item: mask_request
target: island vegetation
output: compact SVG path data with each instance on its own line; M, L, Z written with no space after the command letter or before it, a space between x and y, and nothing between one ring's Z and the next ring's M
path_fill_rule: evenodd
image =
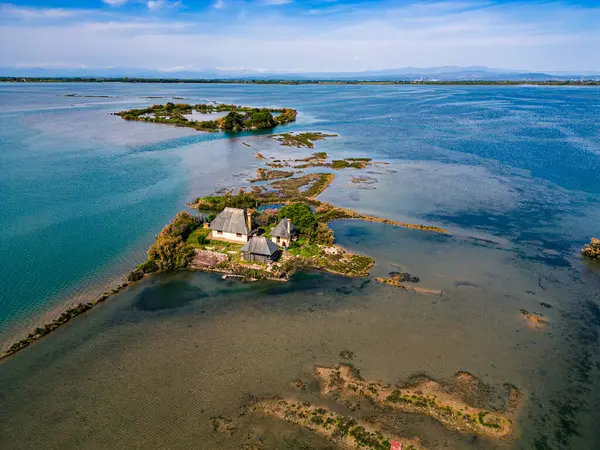
M262 168L258 168L256 173L256 177L248 181L253 183L255 182L276 180L281 179L288 178L294 175L296 173L290 171L270 170Z
M201 131L213 132L220 131L230 131L234 132L267 129L292 122L296 120L297 111L289 108L257 108L225 104L200 104L192 105L188 104L167 102L165 105L157 104L141 109L133 109L114 113L126 120L131 120L155 123L160 123L183 127L189 127ZM228 112L225 116L210 120L193 120L193 112L205 115Z
M405 272L390 272L388 277L376 277L374 281L402 289L408 291L412 291L424 294L430 294L441 295L444 293L439 290L415 286L414 284L420 282L420 278Z
M364 169L371 164L383 164L379 162L374 163L371 158L365 157L358 158L354 157L350 157L342 159L333 160L329 161L329 155L325 152L315 152L303 158L293 158L272 160L265 164L269 167L277 169L281 168L302 169L321 167L337 170L348 169ZM307 138L297 141L290 141L280 140L281 145L297 147L305 147L312 148L312 142ZM327 135L319 134L322 139L335 135ZM294 138L302 136L287 134ZM284 135L272 135L276 138ZM305 134L313 135L317 133L306 133ZM310 145L303 143L305 142L311 143Z
M589 244L587 244L583 247L581 251L582 255L593 260L600 261L600 239L594 238L592 237Z
M333 232L308 203L298 202L289 203L279 209L263 209L259 211L258 207L266 205L256 201L256 197L249 193L242 191L235 195L213 196L198 199L194 205L202 210L219 212L228 207L241 208L251 212L254 221L261 235L269 236L269 232L283 217L292 220L298 233L298 239L290 243L289 247L277 262L269 264L245 261L242 257L241 244L211 240L209 234L210 230L188 212L180 212L161 232L148 252L148 260L138 267L134 273L166 272L184 268L210 271L239 276L248 279L266 278L271 279L288 279L297 269L310 268L323 270L342 275L357 277L367 277L374 262L371 257L352 254L334 245Z
M284 146L302 148L302 147L309 148L314 148L314 141L322 140L330 137L334 137L338 135L332 134L327 134L319 132L304 132L296 134L292 133L277 134L270 136L274 139L277 140Z

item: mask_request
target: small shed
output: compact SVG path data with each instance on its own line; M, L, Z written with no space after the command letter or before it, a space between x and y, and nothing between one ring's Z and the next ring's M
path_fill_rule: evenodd
M271 238L272 242L285 247L288 247L291 241L296 233L295 228L291 220L287 218L284 218L275 226L271 232Z
M261 236L259 237L252 237L241 249L244 260L254 262L268 263L276 260L279 254L280 246L269 240L265 237Z

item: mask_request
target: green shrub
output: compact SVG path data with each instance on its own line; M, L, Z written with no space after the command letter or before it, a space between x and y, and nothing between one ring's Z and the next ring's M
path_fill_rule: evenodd
M133 271L128 274L127 279L128 282L132 282L137 281L143 278L144 274L144 272L143 271L138 269L138 270Z
M267 110L260 110L251 113L248 119L244 123L247 128L263 129L268 128L273 128L277 124L274 119L272 114Z
M139 265L136 269L141 271L144 273L150 273L154 272L158 270L158 268L155 261L154 261L150 259Z
M350 163L344 160L333 160L331 166L332 168L337 170L345 168L350 167Z
M154 260L159 270L167 272L177 269L187 267L194 254L193 249L184 242L180 236L165 235L161 234L153 245L148 249L148 256L150 260Z
M234 111L230 111L221 121L221 128L226 131L240 131L244 129L244 123L245 117L241 114Z
M285 206L280 209L279 213L280 219L287 218L291 219L292 222L301 235L309 237L313 235L316 225L316 219L311 209L308 205L301 203L297 203Z

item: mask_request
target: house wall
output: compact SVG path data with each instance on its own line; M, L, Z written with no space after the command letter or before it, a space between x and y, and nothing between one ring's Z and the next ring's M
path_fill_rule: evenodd
M266 256L253 254L244 251L243 256L244 260L251 262L269 263L270 262L270 258Z
M222 234L217 234L217 230L212 230L211 233L211 238L218 240L224 240L239 243L246 243L248 240L248 235L244 235L244 234L240 237L239 237L234 233L223 232Z
M281 246L285 246L285 247L289 246L289 244L288 239L285 238L271 237L272 242L273 242Z

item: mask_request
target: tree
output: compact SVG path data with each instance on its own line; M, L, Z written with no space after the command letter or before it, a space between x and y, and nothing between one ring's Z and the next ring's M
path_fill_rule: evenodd
M193 216L185 211L182 211L177 214L171 222L163 231L168 233L174 236L180 236L184 241L188 237L191 232L200 225L201 219L198 217Z
M247 128L259 129L272 128L277 125L274 119L272 114L267 110L259 110L251 113L248 120L246 120L245 124Z
M278 209L272 208L262 210L257 216L256 219L257 224L262 227L266 227L270 225L276 221L278 217L279 213Z
M229 131L240 131L244 129L244 121L245 117L241 114L234 111L230 111L226 116L221 119L221 129Z
M153 260L160 271L168 272L177 269L186 267L189 263L194 254L194 250L187 245L180 236L174 236L161 233L154 244L149 247L148 254L149 260Z
M297 203L285 206L280 209L280 219L289 218L292 222L300 234L309 238L314 234L316 223L316 219L311 209L308 205L300 203Z

